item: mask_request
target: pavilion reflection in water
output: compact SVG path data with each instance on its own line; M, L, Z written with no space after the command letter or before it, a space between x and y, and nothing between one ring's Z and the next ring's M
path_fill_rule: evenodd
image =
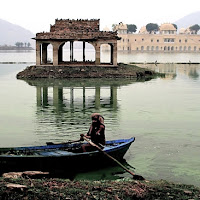
M108 106L114 109L117 109L117 86L102 87L98 86L94 87L67 87L55 86L51 87L41 86L36 86L36 91L37 106L54 106L54 108L59 110L63 108L68 106L72 109L75 105L76 103L80 105L81 103L83 109L89 107L87 106L91 106L97 109L100 109L101 107ZM101 94L101 90L108 90L107 95L102 97ZM76 92L79 95L75 95ZM89 93L88 95L85 93Z
M36 99L38 107L52 107L58 111L69 111L69 110L73 112L75 108L78 108L77 111L81 111L80 109L84 110L85 109L89 111L94 111L101 110L105 108L109 108L114 111L118 110L118 102L117 95L119 87L131 84L137 82L138 80L132 79L116 79L118 80L110 79L105 79L90 79L56 80L49 80L45 79L37 80L25 80L30 85L36 87ZM147 81L145 80L139 80L140 81Z

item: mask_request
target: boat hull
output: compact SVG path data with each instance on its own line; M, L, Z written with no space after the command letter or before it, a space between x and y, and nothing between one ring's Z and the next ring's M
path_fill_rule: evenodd
M62 148L52 149L52 145L48 146L41 146L42 150L36 155L25 155L27 156L21 155L8 155L0 154L0 173L14 171L24 171L28 170L37 171L35 170L43 171L47 171L53 174L59 173L63 173L83 171L94 169L105 166L112 165L114 164L113 161L101 152L97 151L82 153L75 153L64 151ZM122 160L125 154L134 140L134 138L130 138L132 139L122 140L108 141L107 144L111 143L116 144L120 143L118 145L104 148L104 151L119 161ZM34 147L22 147L22 149L33 151ZM21 148L14 148L19 150Z

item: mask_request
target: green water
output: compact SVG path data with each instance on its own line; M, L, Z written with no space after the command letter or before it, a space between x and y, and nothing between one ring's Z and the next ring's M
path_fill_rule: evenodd
M199 121L200 117L200 65L183 65L167 64L155 66L145 66L161 72L167 72L166 78L159 78L146 81L125 80L108 80L100 79L84 80L76 79L78 80L48 81L44 80L38 81L22 81L15 78L17 73L26 67L26 64L0 64L0 142L0 147L17 146L42 145L48 141L59 142L70 140L78 140L80 133L86 133L90 124L90 114L94 112L100 112L105 118L107 140L112 139L128 138L134 136L136 137L136 141L131 146L125 157L127 163L134 167L134 172L143 176L147 179L162 179L189 184L194 184L200 186L200 141L199 137L200 131L200 125ZM114 167L77 175L76 179L115 179L121 177L130 177L128 173L123 173L119 167Z

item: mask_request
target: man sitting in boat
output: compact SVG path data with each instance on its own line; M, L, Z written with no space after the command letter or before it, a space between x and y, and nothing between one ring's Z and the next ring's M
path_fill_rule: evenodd
M90 140L101 148L105 145L105 129L104 120L103 116L98 113L94 113L91 115L92 121L92 123L87 134L83 135L82 133L81 137L85 136L86 137L90 139L92 139ZM92 151L97 150L97 148L92 146L89 144L83 144L82 147L83 152Z

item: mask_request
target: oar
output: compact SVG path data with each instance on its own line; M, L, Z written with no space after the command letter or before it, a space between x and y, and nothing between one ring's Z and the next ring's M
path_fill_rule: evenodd
M53 145L64 144L68 144L78 142L82 141L80 139L78 140L72 141L60 143L46 142L46 145Z
M82 136L84 140L85 140L91 145L97 148L98 150L111 159L115 162L121 167L133 176L134 179L139 180L145 180L144 177L143 177L139 175L134 174L133 172L128 169L117 160L113 157L108 154L104 151L97 145L84 136Z

